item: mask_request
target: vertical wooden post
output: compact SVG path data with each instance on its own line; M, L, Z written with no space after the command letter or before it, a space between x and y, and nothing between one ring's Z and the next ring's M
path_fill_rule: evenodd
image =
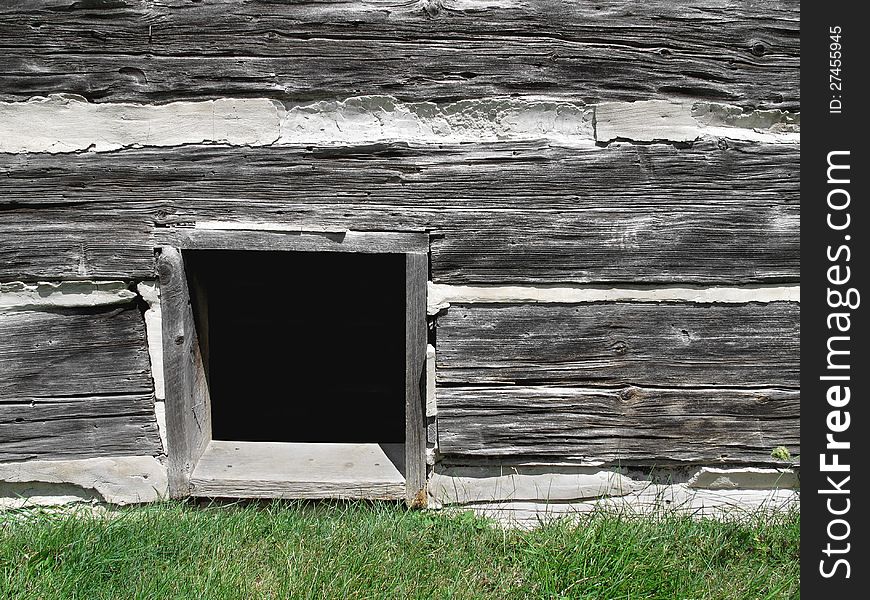
M158 259L158 268L160 279L164 366L169 490L172 497L184 497L190 494L190 476L197 462L211 439L211 422L209 392L191 304L190 294L181 251L175 247L163 246Z
M426 389L426 375L427 315L426 296L428 273L428 254L420 252L406 253L406 375L405 379L406 393L406 440L405 444L406 482L406 501L413 506L425 505L426 464L425 460L426 438L425 407Z

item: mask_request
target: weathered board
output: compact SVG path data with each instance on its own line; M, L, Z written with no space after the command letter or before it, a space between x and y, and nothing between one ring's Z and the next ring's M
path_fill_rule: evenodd
M142 316L135 304L121 307L54 308L49 311L12 311L0 312L0 418L0 460L79 458L106 456L159 454L161 449L154 412L153 387Z
M437 383L453 385L460 384L583 385L681 387L731 386L799 387L800 308L798 303L773 302L766 304L595 303L574 305L540 304L451 306L437 321Z
M193 312L196 299L192 299L181 251L173 247L163 247L157 259L161 285L161 318L166 399L166 418L169 490L172 497L183 497L189 495L191 473L211 440L211 407L205 366L208 362L200 345L200 336L208 336L208 325L201 322L198 330Z
M100 457L155 455L162 453L154 411L154 399L152 394L131 394L125 395L84 396L51 399L37 398L24 398L16 402L0 401L0 461L77 459Z
M451 460L461 457L566 458L638 465L676 463L714 464L719 462L776 463L770 456L772 448L783 445L798 454L800 445L800 393L794 390L770 389L746 390L727 388L685 389L628 388L608 389L542 387L445 387L438 390L439 416L439 450Z
M799 280L799 145L701 141L685 149L667 145L612 145L606 148L553 148L534 143L474 145L436 149L389 145L373 147L303 149L290 147L141 149L110 153L65 155L4 155L0 159L0 279L111 277L153 278L153 226L217 220L254 220L309 228L432 231L432 278L441 283L607 282L648 283L716 283L793 282Z
M561 95L586 100L685 97L721 100L746 106L796 108L799 104L799 3L786 0L761 3L732 0L696 0L678 5L662 0L639 3L627 0L602 4L553 0L487 2L440 0L409 2L373 0L316 1L285 3L230 0L209 2L125 0L46 0L0 5L0 99L17 99L56 92L73 92L94 100L157 102L180 98L210 98L219 95L268 97L291 100L375 94L430 100L521 94Z
M147 394L153 391L143 318L136 305L122 307L55 308L50 311L0 311L0 374L0 401L33 397L48 398L111 394Z
M155 267L152 211L142 210L137 203L117 204L108 209L98 204L82 207L72 203L67 207L62 204L38 209L9 207L0 200L0 280L22 281L116 279L154 279ZM29 193L39 194L38 188Z
M222 441L216 440L209 442L190 479L191 494L195 496L234 498L300 498L311 499L334 498L358 498L395 500L406 496L406 481L390 454L402 453L402 445L306 443L255 442Z
M405 466L406 501L413 506L425 506L426 462L425 456L426 446L426 425L425 404L427 396L426 358L427 354L427 317L426 284L428 276L428 254L419 252L405 253L405 417L406 421L404 455Z

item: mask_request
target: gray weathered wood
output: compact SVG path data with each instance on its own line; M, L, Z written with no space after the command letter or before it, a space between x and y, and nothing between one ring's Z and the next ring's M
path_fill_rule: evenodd
M0 462L32 459L49 460L103 456L155 455L162 452L154 412L153 386L142 315L134 304L128 303L120 306L57 308L41 311L0 311Z
M215 441L210 442L191 476L191 492L193 496L255 498L292 498L306 499L339 498L393 499L402 498L405 492L405 479L379 444L282 443Z
M424 253L406 253L406 341L405 356L406 360L405 381L406 416L405 457L406 500L409 504L425 506L426 500L425 493L426 471L425 453L426 445L426 423L425 410L426 388L427 305L426 298L428 272L428 255Z
M158 260L158 264L161 286L161 300L166 419L168 454L168 473L170 494L174 497L188 496L190 476L197 462L211 439L211 422L208 386L195 325L188 284L181 252L174 247L162 247Z
M734 0L696 0L678 5L662 0L640 3L624 0L605 5L549 0L454 5L450 0L420 3L351 0L292 3L226 1L195 3L176 1L72 2L68 0L52 0L0 6L0 99L17 99L57 92L73 92L94 100L151 102L183 98L210 98L216 95L265 96L290 100L388 93L402 98L439 99L524 94L566 95L585 100L684 97L720 100L747 106L797 108L799 104L799 4L793 1L750 3Z
M774 447L784 445L797 455L800 447L800 394L797 390L765 389L751 390L727 388L689 389L665 389L639 388L603 389L531 386L527 387L439 387L439 450L447 456L535 458L576 458L588 461L628 465L682 463L777 463L769 454Z
M443 283L605 282L612 283L736 283L798 281L799 277L799 146L705 141L683 149L662 145L641 146L617 145L606 148L551 148L532 143L420 148L399 145L332 149L269 148L251 149L202 147L134 150L105 154L0 156L0 271L0 279L111 277L153 277L153 227L199 221L260 221L309 229L377 231L432 231L432 278Z
M156 238L159 244L167 244L187 250L233 250L298 251L365 253L385 253L428 252L429 236L425 233L366 232L352 231L274 231L254 230L255 224L250 231L237 229L219 230L174 228L157 231Z
M157 455L162 453L154 411L154 399L152 394L132 394L128 395L80 396L61 398L21 398L15 402L0 400L0 461L81 459L99 457Z
M64 279L153 279L155 275L154 261L153 218L154 210L142 210L133 204L122 204L106 210L97 206L84 207L56 205L37 210L26 208L9 210L18 203L12 198L7 205L4 191L0 193L0 280L38 281ZM41 186L33 188L33 195L39 195ZM57 190L61 195L68 192Z
M47 398L128 394L149 394L153 391L143 318L135 304L128 304L122 307L54 308L49 311L0 311L0 401L19 401L25 398Z
M709 386L756 386L799 387L800 307L798 303L772 302L768 304L595 303L574 305L521 304L517 305L453 305L437 322L437 380L439 384L504 383L574 385L624 385L686 387Z

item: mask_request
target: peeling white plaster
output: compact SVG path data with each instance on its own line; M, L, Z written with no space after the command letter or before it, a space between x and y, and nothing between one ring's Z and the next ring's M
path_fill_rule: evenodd
M121 103L90 103L79 95L57 94L18 102L0 102L0 153L105 151L144 146L171 146L207 143L250 146L271 145L351 145L400 141L421 144L539 140L565 146L579 146L621 139L636 141L689 141L708 136L757 141L799 143L799 114L771 111L743 112L741 108L723 104L676 102L657 100L586 105L579 101L539 97L497 97L441 103L425 102L403 102L384 94L288 105L266 98L221 98L216 100L177 102L160 105Z
M427 293L427 311L431 316L449 307L451 303L494 303L517 302L572 303L615 301L657 302L678 301L698 303L734 303L787 301L800 303L800 286L755 286L733 287L674 287L666 286L647 288L610 288L581 285L575 286L472 286L450 285L429 282Z
M568 145L593 143L592 109L575 102L501 98L465 100L444 104L425 102L406 103L389 96L361 96L342 100L328 100L297 105L289 108L282 123L279 144L356 144L391 141L402 141L416 143L450 143L545 139Z
M434 17L442 11L478 11L493 8L503 10L525 4L524 0L417 0L409 5L407 12L416 12L422 10L429 15ZM393 4L390 8L401 12L403 7L389 1Z
M34 504L57 504L73 501L101 501L117 504L126 504L156 501L168 497L168 486L166 469L156 458L149 456L132 456L53 461L32 461L9 463L0 463L0 507L10 507Z
M162 322L160 302L160 292L159 281L143 281L137 284L137 292L149 306L144 315L152 378L154 383L155 397L155 412L159 434L164 452L167 448L165 413L165 395L163 361L162 328Z
M67 281L65 282L48 282L26 283L18 282L0 283L0 310L26 310L56 307L89 307L130 303L136 296L136 293L130 290L128 284L122 281Z
M502 526L529 529L559 518L578 519L596 510L609 510L624 515L654 515L679 514L702 518L712 518L735 521L756 517L760 514L771 514L800 508L800 492L793 490L696 490L687 488L685 484L665 485L650 484L640 491L623 496L578 502L555 503L541 502L488 502L471 505L461 508L498 521Z
M717 103L697 102L692 107L692 116L702 125L712 127L735 127L760 131L769 131L775 133L800 133L800 113L793 113L777 109L769 110L757 110L746 112L739 107Z
M688 488L702 488L714 490L739 489L800 489L800 481L796 472L791 469L751 468L725 468L703 467L687 483Z
M163 373L163 360L162 329L159 281L143 281L137 284L137 292L149 306L144 315L149 352L155 389L155 395L158 400L165 400L165 395Z
M587 499L623 495L638 491L650 484L633 480L615 471L590 468L580 468L567 470L527 467L440 467L436 466L436 471L429 480L428 491L433 500L440 505L482 502L527 500L556 501Z
M712 103L692 103L661 100L603 103L595 105L595 139L600 142L610 142L618 139L639 142L663 141L688 142L705 137L720 137L737 140L777 143L800 143L799 115L777 111L756 111L745 113L738 107Z
M681 468L667 476L668 483L650 482L650 471L642 469L630 472L620 468L593 467L572 465L520 465L448 466L436 464L427 486L429 507L462 506L511 524L527 525L551 518L576 515L602 508L645 514L673 511L719 518L729 518L752 514L760 509L783 510L799 505L800 483L797 471L790 469L744 467L732 468Z
M436 390L436 351L433 345L427 345L426 362L426 417L433 417L437 416Z
M118 103L90 103L80 96L58 94L47 97L37 97L24 102L0 102L0 153L41 152L107 151L134 146L173 146L185 144L216 143L235 145L267 145L277 141L283 106L267 99L222 99L194 102L177 102L161 105Z

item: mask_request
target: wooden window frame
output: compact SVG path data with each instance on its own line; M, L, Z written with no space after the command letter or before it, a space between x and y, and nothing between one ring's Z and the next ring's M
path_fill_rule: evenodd
M426 300L429 236L425 233L333 231L264 231L258 230L177 228L157 233L157 263L160 280L163 348L169 489L172 497L191 496L191 474L212 438L210 402L205 361L201 352L183 253L187 250L244 250L403 254L405 258L406 293L405 314L406 365L405 370L405 500L412 505L422 503L426 479L426 419L425 414L427 325ZM317 497L317 489L312 493L301 497ZM327 489L322 497L335 497Z

